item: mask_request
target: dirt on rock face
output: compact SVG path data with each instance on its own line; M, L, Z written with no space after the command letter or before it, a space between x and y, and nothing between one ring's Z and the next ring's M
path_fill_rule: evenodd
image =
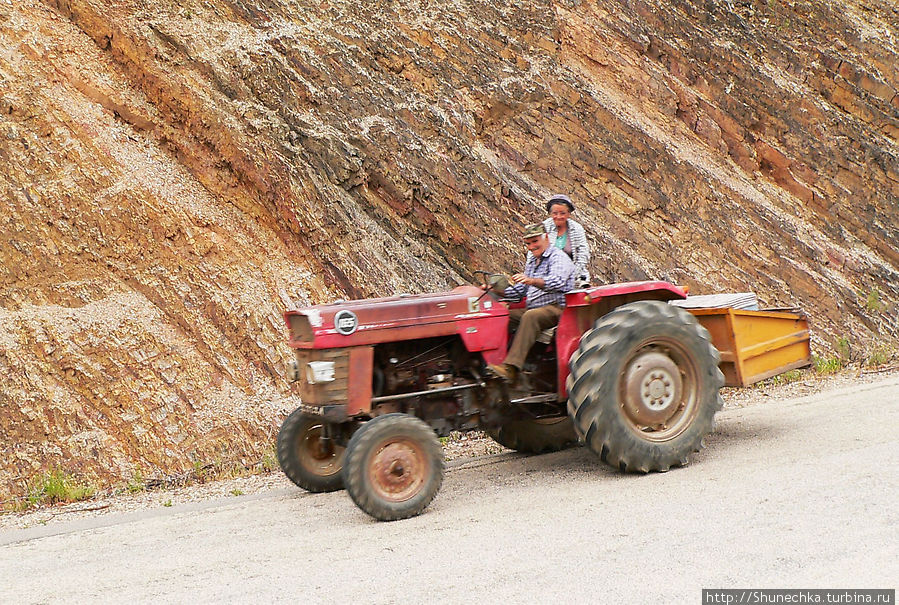
M543 202L551 192L569 192L591 239L595 282L665 279L690 286L692 294L753 290L769 306L799 305L810 315L817 344L825 347L844 336L859 350L899 338L899 10L889 2L706 3L683 0L625 2L429 3L244 1L165 2L74 0L0 0L0 188L5 203L0 222L0 498L21 494L29 477L56 465L108 485L127 477L178 474L198 464L255 464L268 454L281 417L299 402L284 379L284 308L343 298L445 289L471 278L473 269L512 269L521 263L518 228L544 216Z

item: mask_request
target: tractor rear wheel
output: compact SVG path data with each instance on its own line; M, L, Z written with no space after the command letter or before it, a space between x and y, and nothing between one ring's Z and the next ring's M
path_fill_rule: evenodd
M536 419L522 419L512 420L495 429L489 430L488 434L494 441L507 448L521 452L537 454L558 451L576 443L578 439L570 417L565 416L558 418Z
M412 517L421 513L435 497L442 483L444 471L444 459L441 445L434 431L424 422L415 416L399 413L392 413L376 417L362 425L354 434L347 447L343 473L344 483L349 494L358 507L375 519L389 521Z
M570 362L570 373L567 384L569 394L568 409L577 433L603 460L625 472L667 471L670 467L686 464L689 456L703 446L702 440L712 430L715 413L723 406L719 391L725 379L718 367L719 353L711 343L709 334L690 313L661 301L640 301L621 306L598 320L593 329L584 334Z
M342 470L345 447L329 439L324 438L326 423L319 418L297 409L283 423L278 434L277 445L278 460L282 470L289 479L298 486L311 492L327 492L343 489Z

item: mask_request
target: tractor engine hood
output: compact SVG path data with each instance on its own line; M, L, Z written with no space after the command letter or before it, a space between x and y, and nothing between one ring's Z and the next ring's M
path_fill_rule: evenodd
M468 285L458 287L448 292L350 301L320 305L288 311L284 315L290 334L289 345L296 349L318 349L356 346L456 334L462 335L466 341L476 341L486 319L492 330L505 328L508 319L508 308L477 287Z

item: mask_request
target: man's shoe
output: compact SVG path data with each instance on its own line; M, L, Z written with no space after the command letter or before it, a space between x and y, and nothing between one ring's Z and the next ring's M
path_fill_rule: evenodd
M488 364L487 369L494 375L510 383L514 383L518 377L518 368L513 365L505 363L500 364Z

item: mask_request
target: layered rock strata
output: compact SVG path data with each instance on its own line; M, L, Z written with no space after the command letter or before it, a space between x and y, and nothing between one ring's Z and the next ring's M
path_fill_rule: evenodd
M694 293L753 290L767 306L800 306L809 314L820 351L844 339L858 355L899 338L899 9L885 0L709 3L689 0L425 3L258 0L158 1L0 0L0 189L4 202L0 243L0 497L21 495L30 476L56 465L106 486L129 478L179 475L198 465L254 465L269 453L279 421L299 400L284 380L284 308L342 298L440 290L471 279L475 269L511 270L521 264L518 228L545 216L541 205L551 191L570 193L591 239L596 282L662 278L689 286Z

